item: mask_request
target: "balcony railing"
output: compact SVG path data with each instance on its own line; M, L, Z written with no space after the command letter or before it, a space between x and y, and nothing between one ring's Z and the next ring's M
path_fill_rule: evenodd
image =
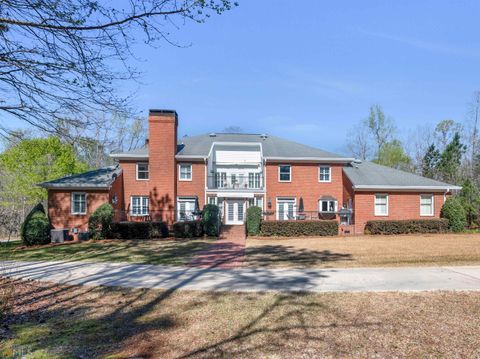
M208 188L211 189L234 190L259 190L264 188L263 173L230 174L222 173L218 173L212 176L208 176Z

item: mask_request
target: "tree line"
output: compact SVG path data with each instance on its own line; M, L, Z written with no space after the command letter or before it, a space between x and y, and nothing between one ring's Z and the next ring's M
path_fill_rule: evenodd
M347 134L347 148L351 155L359 159L372 162L448 183L462 186L462 190L458 193L458 197L462 204L467 215L467 221L470 226L478 226L480 215L480 145L479 141L480 91L476 91L473 95L468 107L468 114L464 121L460 122L450 119L441 120L433 126L427 125L421 125L407 133L408 139L402 143L397 125L393 119L384 112L381 106L375 105L371 107L368 117L358 122Z

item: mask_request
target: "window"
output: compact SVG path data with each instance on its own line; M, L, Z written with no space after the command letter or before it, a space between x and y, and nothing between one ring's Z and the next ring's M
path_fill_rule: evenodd
M333 200L320 200L319 203L319 211L321 212L325 212L327 213L332 212L332 213L337 211L337 201Z
M177 201L177 219L180 221L191 220L195 220L193 212L194 213L196 209L196 198L179 198Z
M249 198L249 207L255 206L259 207L263 209L263 197L255 197L253 198Z
M261 173L249 173L248 176L248 188L259 189L261 186Z
M434 198L433 194L422 194L424 195L420 195L420 215L423 216L433 216L434 214Z
M217 205L217 197L208 197L208 204Z
M179 166L179 170L180 174L179 177L180 181L191 181L192 179L192 165L190 164L180 164Z
M215 182L216 188L225 188L227 185L227 177L226 172L219 172L215 173Z
M74 192L73 194L72 192L71 203L71 210L72 214L86 214L86 193L82 193Z
M149 197L147 196L132 196L131 199L131 215L136 216L145 216L149 214Z
M319 169L319 181L322 182L331 182L331 167L329 166L320 166Z
M149 167L148 163L137 163L136 170L137 168L137 174L136 179L139 180L148 180L149 178Z
M388 195L386 194L377 194L375 195L374 212L375 216L388 216Z
M291 220L295 219L296 213L296 199L294 198L278 198L277 201L277 220Z
M290 182L291 180L291 166L289 165L280 165L279 168L279 181L282 182Z

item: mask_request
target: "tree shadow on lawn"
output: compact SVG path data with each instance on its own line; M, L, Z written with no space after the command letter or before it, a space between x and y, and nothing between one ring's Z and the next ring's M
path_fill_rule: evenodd
M278 266L299 267L308 267L323 266L327 267L328 263L342 261L349 261L353 260L351 254L347 253L337 253L326 250L320 251L301 248L296 248L292 246L278 245L259 245L246 248L246 264L250 267L274 267Z

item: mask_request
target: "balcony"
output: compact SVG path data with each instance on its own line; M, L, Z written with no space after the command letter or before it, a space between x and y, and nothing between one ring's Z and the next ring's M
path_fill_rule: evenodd
M264 187L263 173L228 174L224 172L219 172L212 176L208 176L208 189L228 190L249 191L262 190Z

